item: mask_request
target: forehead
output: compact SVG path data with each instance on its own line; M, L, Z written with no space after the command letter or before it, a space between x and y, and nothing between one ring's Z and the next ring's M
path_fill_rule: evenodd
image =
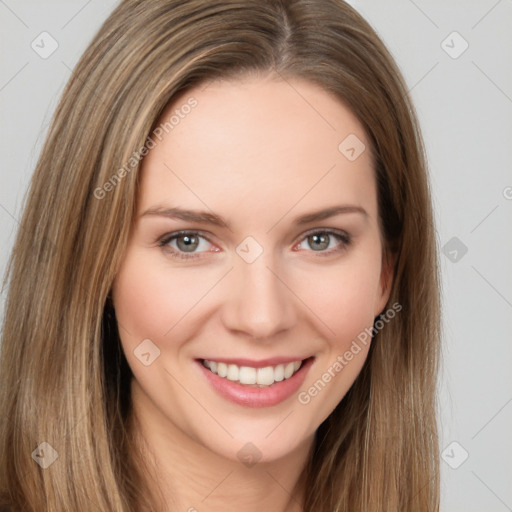
M373 216L376 205L375 180L368 139L359 121L342 102L315 84L302 80L283 80L255 77L238 80L213 82L182 93L165 110L159 121L167 124L167 130L161 130L160 139L152 137L157 144L144 159L139 194L139 210L162 204L204 209L205 206L228 217L248 213L246 222L271 222L292 208L298 213L311 208L345 202L362 206Z

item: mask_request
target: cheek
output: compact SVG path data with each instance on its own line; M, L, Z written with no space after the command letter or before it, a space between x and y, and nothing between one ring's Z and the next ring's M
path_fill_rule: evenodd
M202 275L199 280L193 269L175 269L170 271L168 266L161 262L147 257L142 253L135 252L128 254L117 276L113 289L113 296L118 323L128 336L140 340L146 338L158 340L163 340L176 325L180 324L180 330L186 323L186 316L215 283L215 276Z
M371 329L373 325L375 306L379 296L380 258L373 256L380 253L367 252L347 259L343 264L319 270L308 279L303 281L300 295L318 318L316 332L321 332L321 343L323 348L297 397L300 404L304 422L308 422L311 431L317 428L320 423L325 420L347 393L359 374L367 357L371 342Z
M298 296L302 298L304 302L318 320L318 325L327 340L333 345L338 345L342 346L356 337L362 331L373 324L375 308L379 300L380 280L380 258L376 256L379 252L361 251L351 255L345 260L335 265L319 265L315 270L308 273L304 272L296 279L294 284Z

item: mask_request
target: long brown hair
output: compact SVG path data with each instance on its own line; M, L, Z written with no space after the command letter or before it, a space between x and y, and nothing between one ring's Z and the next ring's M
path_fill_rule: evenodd
M348 393L317 431L314 450L305 472L305 512L437 511L439 507L438 443L436 419L436 379L438 366L440 310L436 241L423 145L416 116L400 71L379 37L355 10L341 0L124 0L109 16L76 66L57 109L33 177L6 278L8 286L0 365L0 504L12 504L16 510L55 512L93 510L130 512L141 506L140 476L128 431L130 416L129 384L131 373L121 348L108 294L127 243L134 211L141 154L163 109L180 91L216 78L235 78L247 73L272 72L280 79L305 78L334 94L351 109L365 128L374 151L381 229L386 248L396 254L395 275L389 303L403 306L396 318L376 334L364 367ZM35 462L33 452L45 442L55 449L59 459L45 469ZM104 188L115 177L115 186Z

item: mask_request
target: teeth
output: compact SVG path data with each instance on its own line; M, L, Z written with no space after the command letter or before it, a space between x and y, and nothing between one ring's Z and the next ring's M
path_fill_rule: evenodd
M240 367L239 372L239 379L240 383L245 384L256 384L257 380L257 372L255 368L249 367ZM262 382L259 384L263 384Z
M239 367L235 365L231 364L227 366L227 379L233 381L238 381L239 379Z
M218 363L217 364L217 374L221 377L226 377L227 375L227 365L224 363L220 363L222 362ZM213 373L213 370L210 366L210 368Z
M264 385L268 386L274 383L275 379L274 375L275 371L272 367L266 367L262 368L257 368L257 375L256 380L257 384Z
M289 378L301 367L302 361L291 362L286 365L282 364L260 368L256 368L244 366L240 367L233 364L229 364L207 360L203 360L203 365L219 376L232 381L238 381L242 384L247 385L256 385L259 387L266 387Z
M274 380L277 382L284 380L284 365L281 364L281 365L276 366L274 369Z
M287 364L284 370L284 378L287 379L293 375L294 371L294 363L292 362Z

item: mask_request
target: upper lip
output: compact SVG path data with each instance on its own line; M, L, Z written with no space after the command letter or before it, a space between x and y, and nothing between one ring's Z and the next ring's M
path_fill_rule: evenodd
M244 358L240 358L206 357L201 359L201 361L204 360L220 362L227 364L233 364L239 366L244 366L257 368L261 368L271 366L276 366L282 364L286 364L292 362L298 361L302 361L312 356L303 357L299 356L295 357L284 357L279 356L260 360L255 360Z

